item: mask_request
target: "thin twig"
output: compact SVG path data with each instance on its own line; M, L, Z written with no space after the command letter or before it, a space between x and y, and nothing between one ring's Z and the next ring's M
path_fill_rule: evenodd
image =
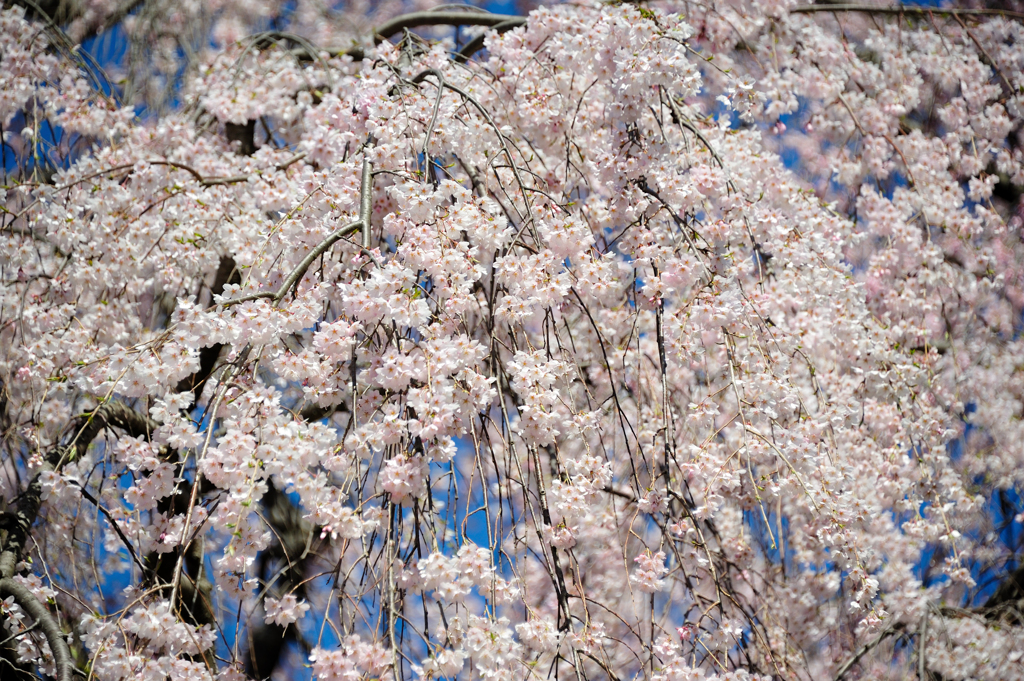
M976 47L992 66L993 69L999 77L1003 84L1007 89L1010 95L1015 94L1015 90L999 68L995 61L977 39L957 13L952 15L959 24Z
M80 483L76 481L74 482L79 488L83 497L94 505L106 518L127 549L133 560L143 573L146 574L146 569L138 557L132 545L127 538L110 512L100 504L99 500L95 497Z

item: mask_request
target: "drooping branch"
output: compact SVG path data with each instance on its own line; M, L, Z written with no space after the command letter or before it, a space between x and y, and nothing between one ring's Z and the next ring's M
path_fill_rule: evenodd
M465 90L445 80L436 69L429 68L422 71L411 79L405 79L395 69L395 74L404 82L413 85L423 82L427 75L434 75L438 80L438 87L447 89L459 95L482 115L488 125L494 132L519 187L522 192L527 215L526 220L532 234L537 241L541 241L540 236L536 229L531 203L525 199L528 189L523 181L519 167L515 162L504 136L487 109Z
M58 624L46 607L37 599L27 587L16 581L10 576L6 576L0 580L0 598L13 597L15 602L32 618L34 622L42 631L53 655L57 681L71 681L72 677L73 665L69 647Z
M293 269L284 282L276 291L266 291L226 301L224 305L234 305L258 299L271 298L275 304L284 299L288 292L305 274L311 264L339 240L361 229L363 225L362 220L357 220L337 230L323 240Z
M364 155L361 178L360 213L359 219L346 225L332 233L311 250L289 274L279 288L275 291L265 291L226 301L224 305L234 305L258 299L271 298L275 305L279 304L293 287L303 278L314 261L326 252L338 241L357 231L361 231L362 251L376 262L376 258L369 251L369 231L372 206L372 163Z
M854 13L925 16L933 15L940 16L1000 16L1019 19L1024 19L1024 13L998 9L975 9L928 7L908 5L897 5L886 7L867 5L823 2L819 4L795 7L788 11L793 14L806 14L823 12Z
M268 480L268 490L261 501L265 514L264 518L272 530L274 538L272 544L260 557L261 566L268 567L271 561L278 561L282 564L272 577L266 579L262 588L264 596L272 594L281 595L295 593L299 596L303 595L307 560L315 529L303 517L303 513L284 492L280 491ZM296 626L283 626L270 622L254 626L249 633L250 645L244 660L246 672L253 679L265 679L270 677L279 664L281 656L288 642L297 635Z
M13 597L16 603L32 617L36 625L43 631L53 655L58 681L71 681L73 666L69 647L57 622L42 603L24 586L13 579L16 566L26 550L29 535L40 510L43 491L41 471L33 477L19 502L17 513L12 517L8 517L7 536L0 553L0 597ZM106 402L79 419L74 428L75 435L68 445L54 448L46 458L51 467L58 468L69 460L83 456L91 443L102 430L109 426L117 427L133 436L148 435L157 427L156 422L119 402Z

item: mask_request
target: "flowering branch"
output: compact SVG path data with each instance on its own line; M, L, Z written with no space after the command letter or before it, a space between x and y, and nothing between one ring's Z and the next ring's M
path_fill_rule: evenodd
M379 265L372 253L368 253L370 214L372 206L372 163L364 156L361 183L360 218L348 224L332 233L311 250L289 274L279 288L275 291L266 291L226 301L222 304L228 306L265 298L271 298L275 305L280 303L288 293L304 276L310 265L340 240L357 231L361 231L363 252L367 254Z
M0 596L13 596L18 604L29 614L44 633L53 654L59 681L70 681L73 667L68 646L60 627L46 608L26 587L13 579L15 568L27 545L27 541L40 509L43 491L42 472L38 472L19 501L17 514L8 525L8 533L0 554ZM82 456L100 431L110 425L118 427L133 435L149 435L156 426L155 422L118 402L107 402L83 417L71 444L57 448L47 457L48 464L57 470L65 462Z
M42 631L53 655L57 681L71 681L74 668L69 648L63 632L49 611L34 595L27 587L16 581L5 571L5 576L0 579L0 597L13 597L15 602L33 619L35 623Z
M348 224L332 233L311 250L307 255L291 272L280 287L275 291L265 291L225 301L223 306L229 306L260 299L269 298L276 304L280 303L285 297L290 289L299 282L314 261L333 246L336 242L347 236L363 229L363 223L361 219Z
M174 679L288 675L300 664L322 681L342 678L498 678L535 668L559 678L851 678L902 668L905 674L982 681L1014 678L1009 656L993 654L983 664L960 650L1019 650L1024 639L1015 535L982 549L982 536L999 529L984 496L999 497L1001 519L1022 518L1024 247L1017 196L1005 188L1024 186L1020 104L1023 23L955 9L818 5L806 12L864 11L843 24L750 6L603 3L538 8L527 19L443 7L375 25L367 17L316 9L278 13L271 32L235 0L213 15L154 3L124 26L133 47L124 91L147 109L145 124L85 82L65 77L70 60L18 9L0 13L0 120L25 126L0 140L25 179L49 161L61 178L45 184L13 179L0 186L0 504L5 573L35 594L58 630L79 632L96 681L115 681L155 668ZM387 45L417 26L478 25L481 29L456 55L415 38ZM0 656L45 669L41 619L30 636L0 641ZM88 568L98 560L127 570L131 588ZM104 594L104 611L86 616L72 601ZM161 97L154 84L180 82L186 98ZM44 569L60 563L50 607ZM937 547L923 580L904 579ZM89 397L106 396L90 413L70 418ZM306 643L301 633L333 628L337 635ZM955 599L924 618L914 606ZM10 572L31 554L36 575ZM361 49L323 51L309 38ZM980 608L978 582L997 586ZM52 141L50 127L85 142ZM256 135L268 132L268 148L256 152Z

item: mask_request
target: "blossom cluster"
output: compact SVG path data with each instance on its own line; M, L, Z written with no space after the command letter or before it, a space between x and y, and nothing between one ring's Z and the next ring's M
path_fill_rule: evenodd
M0 218L0 489L7 504L40 510L13 578L56 614L96 680L270 678L306 665L318 681L407 678L525 679L543 669L567 678L753 679L911 676L920 669L951 679L1019 679L1023 628L1000 590L981 598L978 584L1014 567L1023 461L1024 203L1024 24L1002 15L868 16L847 6L840 19L788 3L576 3L543 7L485 34L483 51L454 60L462 42L374 34L358 6L342 21L316 3L219 2L213 16L159 4L124 21L127 36L154 43L126 77L151 113L143 116L77 74L38 23L18 8L0 13L0 122L21 174L6 175ZM15 598L0 607L18 662L53 675L57 657ZM188 69L169 35L202 22L205 39ZM89 2L68 31L83 36L113 11ZM53 144L45 173L37 135L43 120L69 132ZM177 104L159 96L160 73L181 78ZM271 18L290 30L256 31Z

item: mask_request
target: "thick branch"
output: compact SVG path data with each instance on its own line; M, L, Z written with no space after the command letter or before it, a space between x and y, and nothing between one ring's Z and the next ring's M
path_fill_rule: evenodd
M73 666L70 651L62 631L53 617L43 604L33 595L29 589L7 575L0 582L0 598L13 597L15 602L32 618L35 623L43 632L53 655L57 681L71 681Z
M1021 565L1005 577L991 597L987 600L982 609L988 619L999 619L1003 614L1011 613L1015 610L1019 612L1024 611L1024 565ZM1020 615L1016 614L1014 618L1020 620Z
M327 237L310 252L292 271L277 291L266 291L226 301L224 305L233 305L248 301L266 298L272 298L275 304L284 299L290 289L301 280L312 263L338 241L362 228L363 224L362 220L357 220L336 231Z
M374 39L377 44L388 37L405 29L426 26L485 26L490 27L509 22L517 22L517 26L525 24L526 18L512 15L494 14L479 12L451 11L423 11L402 15L386 22L374 30Z
M488 33L483 33L465 44L459 51L454 58L457 63L464 63L483 47ZM520 17L516 17L512 19L493 25L493 28L496 33L503 33L525 24L525 18Z
M275 574L264 581L263 595L295 593L299 596L303 595L306 564L313 535L313 528L303 517L303 512L268 480L268 490L261 501L265 511L264 518L272 530L274 537L273 543L261 556L261 565L265 567L278 559L284 564ZM260 680L269 678L278 666L287 643L297 635L296 626L283 627L273 622L257 624L249 630L249 651L244 657L247 675L251 678Z
M424 11L410 13L396 17L373 30L374 43L379 44L390 36L403 30L425 26L478 26L493 27L500 33L525 24L527 18L513 15L492 14L480 11L471 12L461 11ZM363 46L345 47L328 48L323 51L332 56L347 55L358 61L366 57ZM470 41L461 52L466 56L456 56L457 61L463 62L483 46L483 37ZM311 60L317 58L304 47L292 52L299 60Z
M222 348L220 343L200 349L200 368L195 374L183 378L176 387L176 392L191 392L193 396L193 405L198 399L206 382L213 371ZM237 284L241 281L235 261L229 255L221 258L211 291L213 295L221 295L226 284Z
M94 439L107 427L115 427L124 431L131 437L149 437L159 425L154 419L133 409L122 402L109 401L102 404L92 411L82 416L75 427L74 437L66 447L60 448L49 455L51 465L58 466L64 461L82 457Z
M359 219L335 231L309 252L287 277L277 291L266 291L226 301L224 305L234 305L244 302L266 298L272 298L275 304L279 304L293 287L302 279L313 262L331 248L336 242L358 230L362 232L362 251L377 263L376 259L369 251L369 233L372 204L372 191L373 181L372 164L364 153L361 178L360 213Z

